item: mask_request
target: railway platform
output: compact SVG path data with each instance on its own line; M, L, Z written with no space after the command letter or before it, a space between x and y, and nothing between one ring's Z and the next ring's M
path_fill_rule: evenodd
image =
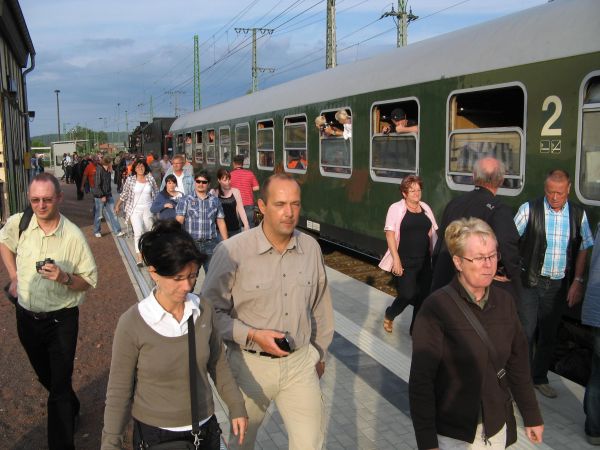
M322 383L326 413L326 449L417 449L409 412L408 379L410 365L411 341L408 331L412 312L410 307L395 321L393 334L386 333L381 326L384 309L392 299L389 295L329 268L327 272L335 309L335 334ZM146 270L135 265L132 238L116 238L107 233L107 224L102 225L103 238L95 238L92 231L91 202L87 197L83 202L75 202L73 185L62 185L66 192L62 212L83 229L96 258L100 272L98 288L89 292L85 304L81 307L80 330L73 385L83 404L80 430L76 437L76 449L96 449L99 444L113 333L119 315L150 291L151 281ZM7 302L0 303L0 325L4 344L0 349L0 448L20 449L45 448L45 404L46 392L37 381L16 336L13 307ZM529 443L521 427L518 442L511 449L592 449L585 439L583 427L585 417L582 409L583 387L550 373L552 384L558 392L558 398L551 400L538 395L545 423L544 443L538 446ZM281 417L273 405L258 436L256 449L270 450L287 448L287 438ZM218 418L226 439L229 433L226 410L223 403L215 394ZM5 282L6 272L0 270L0 282ZM203 274L202 270L197 289L201 286ZM129 434L126 442L130 445L131 439Z

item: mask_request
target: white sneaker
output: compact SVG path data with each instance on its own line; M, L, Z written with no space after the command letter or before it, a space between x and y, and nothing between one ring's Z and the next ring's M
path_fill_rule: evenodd
M127 234L123 231L121 231L115 235L117 236L115 237L122 237L126 235Z
M100 233L95 233L95 237L97 238L101 238L102 236L102 234Z

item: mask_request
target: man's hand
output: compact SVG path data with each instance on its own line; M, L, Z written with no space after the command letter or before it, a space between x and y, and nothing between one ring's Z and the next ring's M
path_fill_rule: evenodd
M241 446L244 440L248 423L248 417L240 417L238 418L233 418L231 422L233 434L238 437L238 442Z
M253 341L255 342L260 346L263 351L279 357L286 356L290 354L282 350L278 347L274 340L276 338L281 338L285 337L285 334L277 331L272 330L254 329Z
M16 279L12 279L9 286L8 293L13 297L17 297L17 290L18 280Z
M578 281L573 281L568 291L567 296L567 302L569 307L573 307L581 301L583 293L583 284Z
M101 199L102 203L106 203L107 199L107 198L108 197L105 196L101 197Z
M55 264L46 263L42 267L38 273L42 276L42 278L57 282L62 284L62 281L65 277L64 272L60 268L60 267Z
M538 444L542 442L542 437L544 429L544 425L538 425L540 426L526 427L525 426L525 431L526 435L528 438L532 443Z

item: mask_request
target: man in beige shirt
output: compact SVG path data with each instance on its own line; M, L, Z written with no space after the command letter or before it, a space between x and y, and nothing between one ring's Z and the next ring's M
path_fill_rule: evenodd
M257 433L270 402L274 400L284 421L289 439L289 448L301 450L322 449L324 434L322 399L319 380L324 371L326 351L333 337L333 309L321 251L315 240L295 230L300 212L300 187L294 179L284 174L270 176L262 187L258 204L264 218L259 226L223 242L217 247L202 289L202 297L211 301L215 308L218 328L228 345L229 362L244 397L249 417L248 430L243 447L239 447L235 439L230 440L230 448L253 449Z
M74 449L73 437L79 412L80 405L71 383L78 331L78 305L83 302L85 290L96 286L97 272L95 261L86 240L79 228L59 213L59 205L63 197L58 180L52 174L42 173L35 176L30 184L28 196L33 212L28 227L19 235L19 225L23 213L12 215L0 232L0 254L11 281L7 292L18 299L16 306L17 329L19 338L42 385L49 391L48 406L48 446L50 450L65 450Z

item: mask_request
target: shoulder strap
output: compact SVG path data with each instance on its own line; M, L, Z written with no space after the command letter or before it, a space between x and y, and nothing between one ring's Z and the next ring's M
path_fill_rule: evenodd
M31 219L33 215L33 211L30 205L26 207L20 220L18 229L19 229L18 237L20 238L21 235L23 231L27 229L30 223Z
M442 289L455 303L475 330L488 349L490 357L494 366L499 383L504 389L506 386L506 380L505 378L506 372L503 365L499 364L498 354L494 345L491 341L487 333L473 312L464 301L460 299L455 289L449 285L445 285Z
M188 319L188 336L189 358L189 372L190 394L192 421L192 434L194 435L196 448L199 443L199 433L200 435L199 420L197 382L196 346L195 339L195 332L193 312Z

